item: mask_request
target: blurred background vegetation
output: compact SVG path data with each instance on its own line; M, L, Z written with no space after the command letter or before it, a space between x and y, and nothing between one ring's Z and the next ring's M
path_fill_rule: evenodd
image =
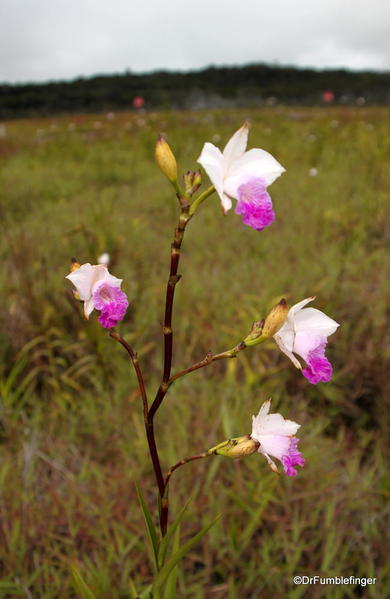
M177 200L152 160L157 133L165 132L183 172L195 165L205 140L222 146L247 117L252 123L249 147L262 147L273 153L288 170L270 189L278 219L262 233L246 228L232 211L224 218L217 196L210 197L187 228L176 298L174 372L204 357L206 351L220 352L237 344L282 296L292 304L309 295L317 295L316 306L342 324L330 341L328 355L334 366L333 381L312 387L271 342L241 353L237 360L216 363L175 383L155 421L164 468L227 438L250 432L251 417L267 397L273 397L273 409L302 424L300 438L306 465L295 478L275 477L259 454L235 463L219 458L184 466L172 479L173 512L191 496L183 539L222 512L222 519L184 561L177 596L192 599L314 597L385 597L389 563L386 542L389 491L385 458L389 433L386 399L386 322L385 285L387 278L385 245L390 233L385 216L388 182L388 108L302 108L280 107L239 110L118 113L8 121L0 131L1 224L0 389L0 598L69 599L76 596L70 578L70 563L76 563L98 598L129 597L129 578L145 584L151 576L142 517L136 502L134 480L140 483L151 507L155 496L135 378L124 351L100 328L94 315L87 324L66 280L71 257L94 263L103 251L111 254L111 271L122 279L132 305L119 331L137 349L151 394L157 386L161 370L163 301L169 262L169 247L178 212ZM376 586L293 586L293 574L377 577Z
M44 83L0 84L0 119L17 117L130 109L134 98L142 97L148 109L198 109L274 105L279 102L290 104L319 104L333 101L338 104L390 104L390 72L350 71L346 69L331 69L321 70L261 64L231 67L212 66L198 71L182 72L159 71L143 74L127 72L111 75L99 75L92 77L81 77L72 81L49 81ZM330 92L333 96L324 96L324 92Z

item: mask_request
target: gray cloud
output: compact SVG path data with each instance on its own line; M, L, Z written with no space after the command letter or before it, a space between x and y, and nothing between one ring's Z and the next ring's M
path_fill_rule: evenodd
M195 69L211 64L238 64L261 61L319 67L344 67L356 69L390 69L390 53L388 41L388 25L390 18L390 4L384 0L328 0L324 2L280 0L243 0L239 3L226 0L198 0L193 4L172 0L168 3L157 0L66 0L2 0L0 11L1 34L0 39L0 81L26 81L71 78L99 73L121 72L127 69L137 72L159 69Z

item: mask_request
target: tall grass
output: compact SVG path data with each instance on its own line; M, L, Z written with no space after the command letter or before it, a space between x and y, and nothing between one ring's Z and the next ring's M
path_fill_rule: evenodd
M278 108L270 110L135 114L119 114L109 121L104 115L6 123L7 136L1 139L1 272L0 537L1 597L75 598L69 567L75 561L98 598L129 597L129 577L146 583L151 575L141 514L137 512L134 481L139 481L148 500L153 501L152 473L148 459L136 382L125 356L93 319L85 323L64 279L71 257L92 262L104 251L111 253L113 273L123 278L132 305L120 331L135 346L146 372L148 389L153 390L160 374L162 301L177 207L171 192L152 161L156 134L165 131L183 170L194 167L204 140L222 145L247 117L252 121L250 145L269 149L288 170L270 189L278 218L270 228L260 233L248 229L233 212L223 218L217 198L209 198L187 229L176 301L174 370L180 369L202 358L208 350L221 351L237 343L282 295L292 304L309 295L317 295L316 306L343 324L328 345L335 373L332 382L311 387L272 343L242 352L236 361L214 364L175 383L155 424L165 468L181 458L203 450L226 438L250 432L250 417L269 395L285 416L302 423L302 449L308 463L296 479L275 478L258 455L234 464L218 458L185 467L172 478L177 506L192 496L182 535L195 532L221 510L225 516L184 562L177 596L193 599L292 597L384 597L387 555L384 534L388 490L384 458L388 426L385 398L386 366L385 244L387 233L385 216L387 109L304 109ZM294 586L293 574L375 576L378 583L363 590L350 586Z

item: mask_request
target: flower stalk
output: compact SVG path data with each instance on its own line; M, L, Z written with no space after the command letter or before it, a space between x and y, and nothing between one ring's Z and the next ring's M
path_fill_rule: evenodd
M68 278L74 286L74 297L84 303L84 315L87 320L94 310L100 312L98 319L103 327L110 330L109 335L126 350L135 372L142 402L145 431L158 491L159 519L161 538L157 540L154 524L145 503L141 503L154 551L157 576L152 595L157 596L164 579L162 575L167 546L180 516L166 537L169 517L169 493L170 479L175 471L186 464L216 455L236 460L260 452L274 472L279 473L274 458L281 463L287 476L296 476L298 467L304 466L305 461L298 447L299 438L295 436L300 426L297 422L285 419L280 413L270 413L271 400L266 401L252 420L252 430L250 434L228 439L203 452L178 461L163 475L154 429L154 419L171 385L184 376L220 360L234 358L242 351L272 337L283 352L311 383L326 382L331 378L332 367L325 355L326 339L337 330L338 324L319 310L305 306L315 299L310 297L289 308L285 300L281 299L265 318L254 322L248 335L231 349L215 354L209 351L202 360L172 374L174 334L173 329L173 312L176 286L180 279L179 269L182 245L187 225L201 204L216 191L220 199L223 211L227 213L236 201L235 213L242 215L242 222L258 232L270 225L276 216L267 189L286 169L269 153L259 148L247 149L249 125L245 123L228 141L222 152L211 143L205 143L198 161L208 174L212 185L193 199L202 183L201 170L185 172L182 187L178 180L178 170L175 156L165 139L160 136L156 146L155 156L158 166L175 190L180 207L180 212L171 247L169 274L166 286L164 317L162 328L163 338L163 362L160 383L150 407L143 374L137 354L129 343L112 328L123 319L129 304L126 294L121 288L122 281L108 272L109 257L95 265L87 263L81 265L73 259ZM178 552L188 551L192 541L186 543ZM306 366L304 370L296 355L305 360ZM197 534L194 539L206 533L210 525Z

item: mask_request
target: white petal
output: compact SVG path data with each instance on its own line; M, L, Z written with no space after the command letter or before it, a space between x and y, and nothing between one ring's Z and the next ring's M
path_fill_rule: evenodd
M308 358L309 353L319 347L325 347L327 340L325 336L304 332L300 332L296 334L294 343L294 347L293 351L299 355L307 362L309 361Z
M97 265L93 267L95 270L95 281L92 288L93 294L97 290L98 286L103 283L107 283L114 287L120 287L124 279L120 279L110 274L106 266L102 264L101 265Z
M91 297L92 293L92 288L95 278L95 274L93 266L89 262L81 266L76 270L65 277L70 280L74 285L81 300L87 300Z
M202 165L220 197L222 202L224 201L223 194L223 182L224 160L221 151L211 143L207 142L204 145L201 153L197 161Z
M295 336L294 323L287 320L286 321L276 334L275 333L274 338L279 346L283 351L289 351L289 352L293 351L294 342Z
M301 369L302 369L302 367L300 363L297 358L296 358L292 352L292 350L289 350L285 344L284 343L284 338L280 335L281 329L274 337L274 338L280 349L293 363L296 368ZM294 339L295 341L295 336Z
M299 302L290 308L288 315L289 318L289 316L293 316L299 311L306 305L311 302L316 298L316 296L312 296L312 297L307 298Z
M264 180L267 186L271 184L278 177L285 171L284 167L269 153L261 149L254 148L245 153L242 157L231 165L224 181L224 188L227 194L237 199L237 190L239 186L250 178L260 178Z
M94 309L93 300L92 298L91 298L84 302L84 314L86 319L88 320L90 315Z
M272 470L276 473L279 473L276 465L274 462L266 452L262 449L261 444L258 450L259 454L260 453L266 458L267 462Z
M338 323L319 310L314 308L305 308L294 315L294 324L296 333L301 332L305 332L320 335L324 337L328 337L336 331L339 325Z
M221 201L223 209L225 214L231 209L232 205L232 200L224 193L222 193L220 197L221 197Z
M106 282L115 287L120 287L123 279L119 279L110 274L106 266L102 264L96 265L91 265L90 263L86 263L66 277L73 283L81 300L88 301L101 283Z
M257 419L262 420L269 412L271 404L272 399L269 399L264 402L263 403L259 411L257 417L253 416L253 419Z
M259 430L261 429L262 423L266 417L269 411L271 403L271 399L270 399L265 402L262 405L257 415L257 416L252 415L252 436Z
M225 164L225 173L227 173L231 165L240 158L245 152L248 140L249 128L248 122L245 122L241 128L233 135L226 145L223 151L223 156Z
M268 434L266 435L262 435L261 438L257 439L260 443L262 449L265 454L268 454L280 460L281 460L284 455L288 454L288 452L291 440L289 436Z
M282 415L278 413L273 414L269 414L261 419L253 419L253 427L251 436L261 442L261 435L283 435L290 436L295 434L300 426L299 424L293 421L284 419Z

